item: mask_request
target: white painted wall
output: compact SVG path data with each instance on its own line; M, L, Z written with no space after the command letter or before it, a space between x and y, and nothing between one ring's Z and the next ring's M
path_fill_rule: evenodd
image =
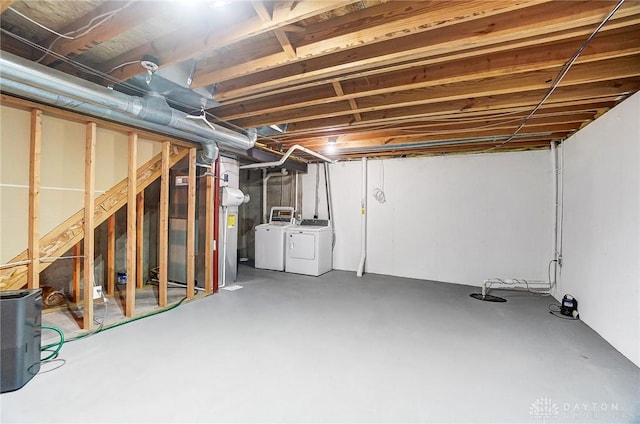
M564 144L564 169L563 182L564 196L563 265L560 278L558 296L568 292L578 300L581 319L640 367L640 155L640 92L631 97L571 137Z
M376 160L368 163L368 253L365 272L476 285L491 277L547 279L547 263L551 258L551 164L549 151ZM340 162L330 166L337 240L334 252L334 268L353 271L357 268L360 252L360 216L361 162ZM313 217L316 166L309 166L309 172L302 179L303 201L303 217ZM387 202L381 205L371 196L375 187L382 187L383 174ZM320 177L320 218L327 217L322 168Z

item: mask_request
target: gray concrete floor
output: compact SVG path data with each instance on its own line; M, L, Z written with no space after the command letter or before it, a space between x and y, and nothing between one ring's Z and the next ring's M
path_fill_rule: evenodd
M480 302L467 296L478 289L466 286L372 275L359 279L352 273L334 271L319 278L256 270L241 265L238 282L245 288L186 303L171 311L115 328L65 345L59 357L67 362L48 363L23 389L0 396L1 422L483 422L488 423L511 422L640 422L640 370L583 323L554 318L546 310L553 299L509 291L494 292L508 299L504 304Z

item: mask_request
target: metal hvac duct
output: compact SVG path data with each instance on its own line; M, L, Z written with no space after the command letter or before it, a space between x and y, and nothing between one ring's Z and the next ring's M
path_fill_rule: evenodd
M188 119L186 113L171 108L162 96L151 94L143 98L120 93L98 85L7 53L2 52L0 59L0 89L5 92L71 110L141 128L163 133L198 143L204 146L198 161L209 165L216 159L218 152L217 143L224 149L246 151L254 146L257 136L256 129L251 129L247 135L236 132L215 124L208 126L200 125L197 120Z

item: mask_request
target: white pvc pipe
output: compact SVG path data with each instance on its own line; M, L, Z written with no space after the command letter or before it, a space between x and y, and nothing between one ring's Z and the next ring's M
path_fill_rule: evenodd
M294 216L298 214L298 191L299 179L299 175L298 171L295 171L295 188L294 193L295 191L294 210Z
M361 253L360 260L357 271L357 277L362 277L364 270L366 255L366 219L367 197L367 158L362 156L362 182L361 213Z
M553 255L552 272L553 278L550 282L552 286L556 284L556 278L558 254L558 212L558 165L556 144L553 140L550 144L551 154L552 176L552 211L553 215L552 236L552 249Z
M223 210L223 241L222 256L221 279L221 283L218 288L224 288L226 284L226 270L227 248L227 234L228 226L227 222L228 218L228 207L224 205Z
M269 173L267 175L266 168L263 172L262 188L263 192L262 199L262 219L263 217L262 223L268 223L268 211L267 194L268 180L273 177L283 177L289 174L288 173L287 169L283 169L279 172Z
M306 153L316 157L326 162L333 163L333 160L325 156L314 151L304 147L296 144L289 148L279 161L271 162L256 163L244 165L240 166L239 169L252 169L259 168L276 167L280 166L285 163L291 154L296 150L300 150Z

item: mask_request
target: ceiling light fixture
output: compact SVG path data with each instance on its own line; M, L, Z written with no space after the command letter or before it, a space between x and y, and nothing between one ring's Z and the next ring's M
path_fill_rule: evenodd
M338 137L339 136L329 136L327 140L327 143L331 145L335 145L337 141Z

